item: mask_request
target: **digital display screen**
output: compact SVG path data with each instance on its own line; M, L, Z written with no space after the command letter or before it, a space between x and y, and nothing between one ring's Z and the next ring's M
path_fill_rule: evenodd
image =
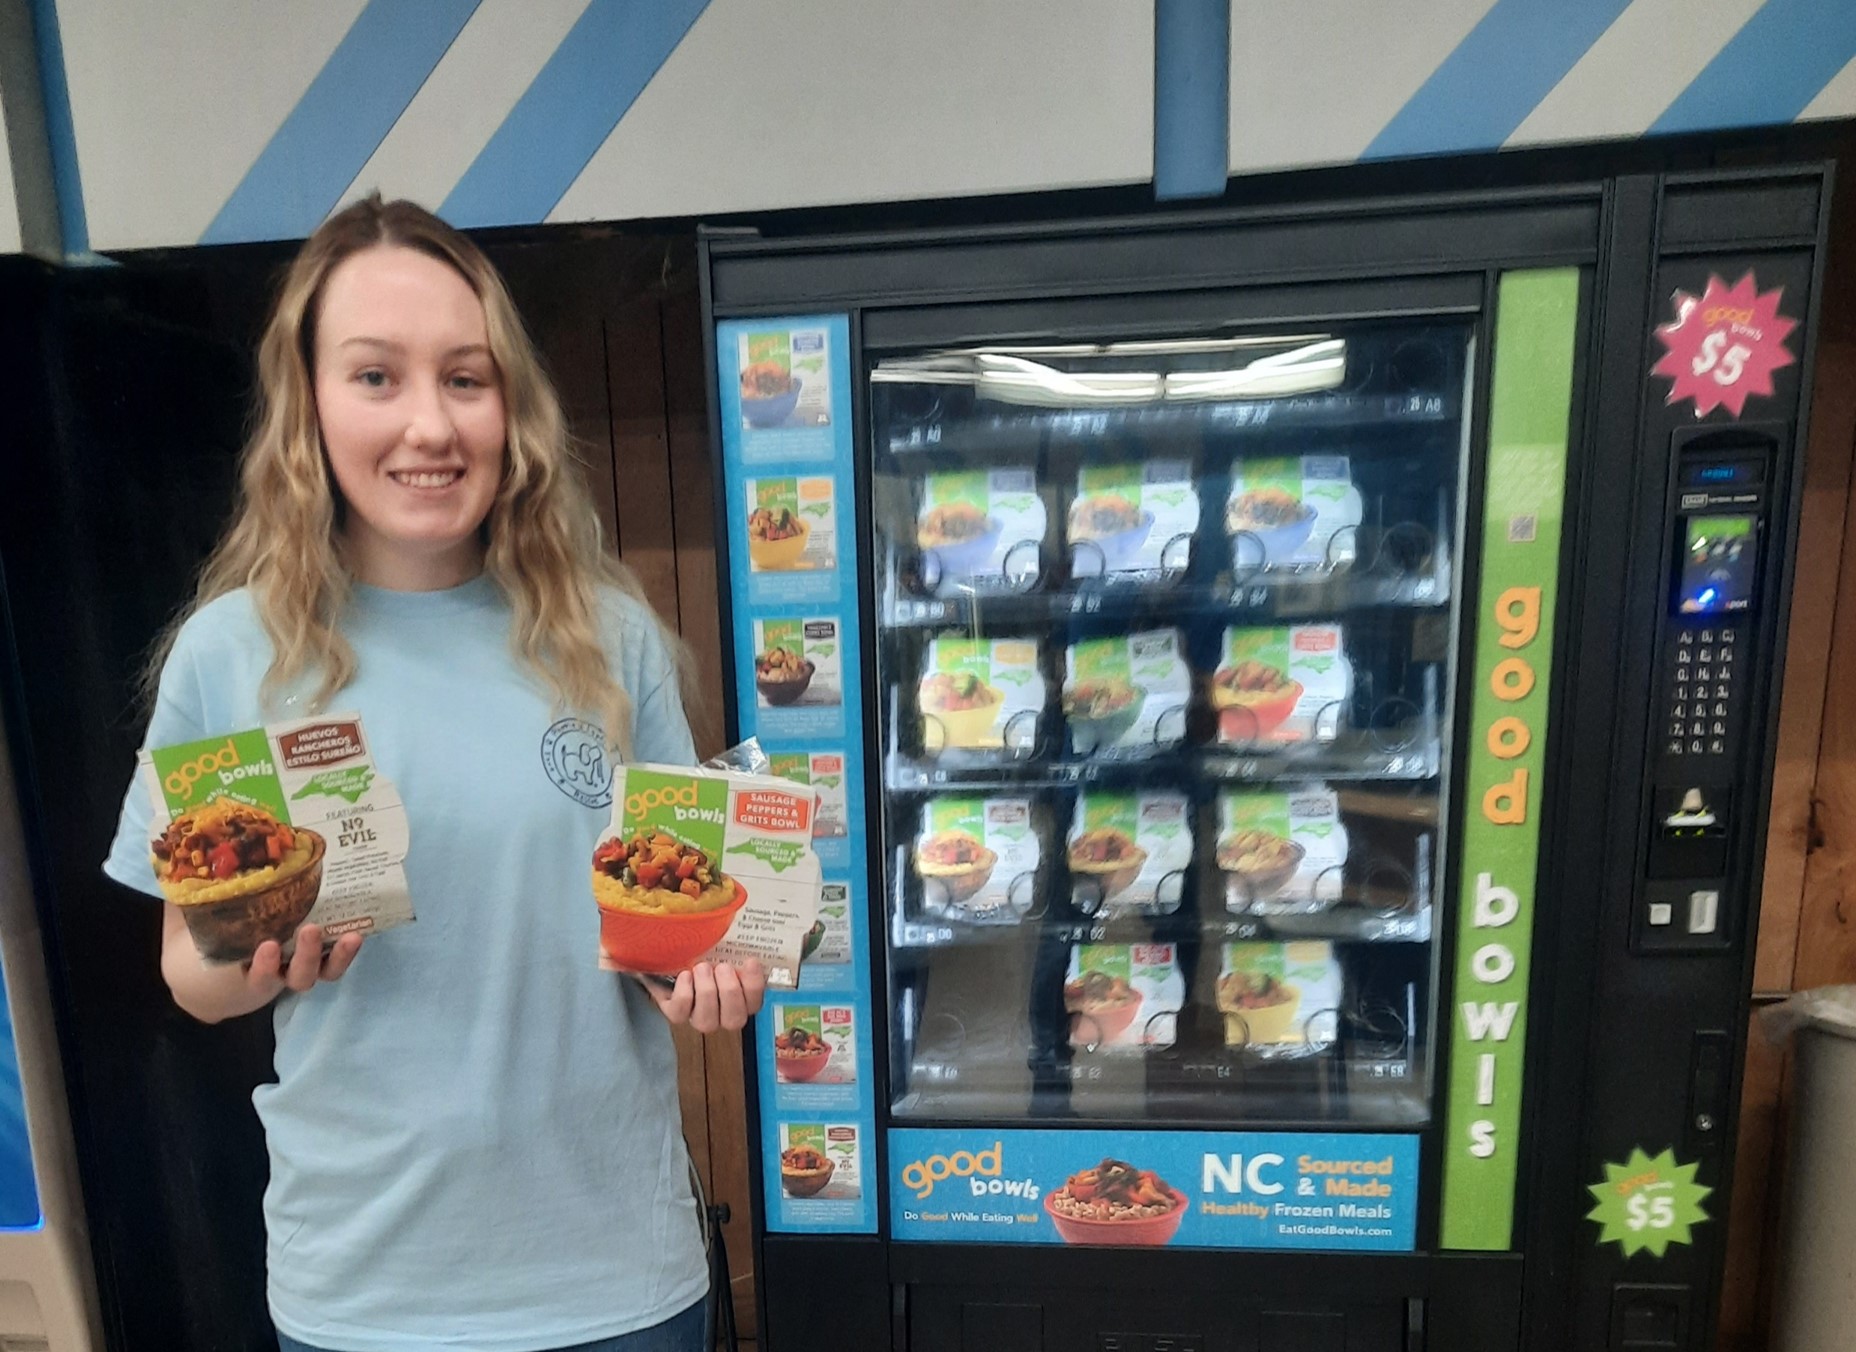
M1682 483L1689 487L1732 487L1752 485L1763 481L1765 468L1763 460L1736 460L1730 461L1700 460L1685 462L1682 471Z
M1681 614L1708 614L1749 609L1755 581L1757 518L1750 516L1697 516L1686 519L1676 607Z

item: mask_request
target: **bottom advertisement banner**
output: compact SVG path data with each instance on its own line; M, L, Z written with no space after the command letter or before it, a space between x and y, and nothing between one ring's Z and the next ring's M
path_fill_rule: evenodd
M1419 1164L1417 1137L1349 1134L897 1129L889 1133L891 1233L906 1241L1210 1247L1217 1248L1411 1250L1415 1244Z

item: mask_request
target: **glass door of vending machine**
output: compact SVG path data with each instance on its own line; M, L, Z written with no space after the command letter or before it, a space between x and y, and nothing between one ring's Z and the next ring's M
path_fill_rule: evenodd
M971 1180L927 1178L963 1148L939 1130L956 1123L1066 1130L1025 1142L1065 1171L1036 1170L1035 1228L1097 1239L1234 1228L1185 1206L1173 1165L1141 1156L1142 1138L1104 1129L1143 1125L1409 1131L1432 1119L1437 880L1445 857L1459 607L1472 328L1458 320L1032 345L991 345L874 355L870 367L877 670L883 746L890 1117L924 1159L920 1203L898 1217L898 1237L984 1239L1021 1222L973 1205ZM1362 1220L1357 1238L1410 1243L1415 1196ZM1364 1136L1346 1146L1359 1162L1415 1160L1416 1138Z

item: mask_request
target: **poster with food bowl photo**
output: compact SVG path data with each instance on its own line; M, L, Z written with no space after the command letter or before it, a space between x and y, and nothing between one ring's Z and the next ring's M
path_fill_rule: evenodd
M774 1004L773 1017L763 1021L773 1045L776 1078L785 1085L846 1086L856 1084L855 1009L849 1004Z
M796 784L809 786L814 792L817 802L813 828L813 841L842 839L848 835L849 811L845 780L845 760L841 753L768 753L769 770L774 776Z
M1221 661L1210 682L1210 701L1217 718L1218 741L1230 746L1250 747L1333 740L1346 720L1346 705L1352 690L1352 668L1345 654L1343 630L1339 624L1312 624L1287 627L1231 627L1224 632Z
M1349 1133L1060 1130L951 1128L899 1128L888 1133L890 1220L894 1238L906 1241L1051 1244L1139 1248L1171 1245L1235 1249L1409 1250L1414 1248L1420 1177L1419 1137L1412 1135Z
M843 641L839 620L829 617L755 619L753 664L760 732L769 736L837 736L843 734Z
M138 768L151 799L150 862L164 897L179 908L202 959L215 964L247 963L262 942L277 941L289 956L301 925L315 922L328 942L346 933L374 934L415 919L402 864L409 845L407 815L395 787L374 765L358 714L337 714L250 729L141 752Z
M825 327L751 330L738 334L739 394L742 429L745 433L768 429L826 427L831 423L830 340Z
M765 967L770 988L791 989L797 985L804 947L816 921L821 879L811 840L815 801L810 791L779 778L668 766L623 763L614 772L612 815L591 859L592 890L599 918L599 964L606 969L671 978L704 958L734 961L758 959Z
M747 481L748 516L744 524L750 569L755 573L830 572L836 568L835 485L830 475L752 479Z
M821 1207L829 1203L855 1202L862 1196L860 1132L855 1124L839 1122L781 1122L779 1128L781 1193L785 1199Z

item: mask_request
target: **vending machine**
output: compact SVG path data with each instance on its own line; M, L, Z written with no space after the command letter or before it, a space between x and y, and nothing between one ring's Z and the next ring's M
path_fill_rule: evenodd
M1110 220L833 237L708 234L703 245L735 733L757 737L779 772L816 788L825 891L798 991L773 995L751 1034L759 1290L766 1352L1544 1352L1710 1348L1733 1146L1829 172L1809 166Z

